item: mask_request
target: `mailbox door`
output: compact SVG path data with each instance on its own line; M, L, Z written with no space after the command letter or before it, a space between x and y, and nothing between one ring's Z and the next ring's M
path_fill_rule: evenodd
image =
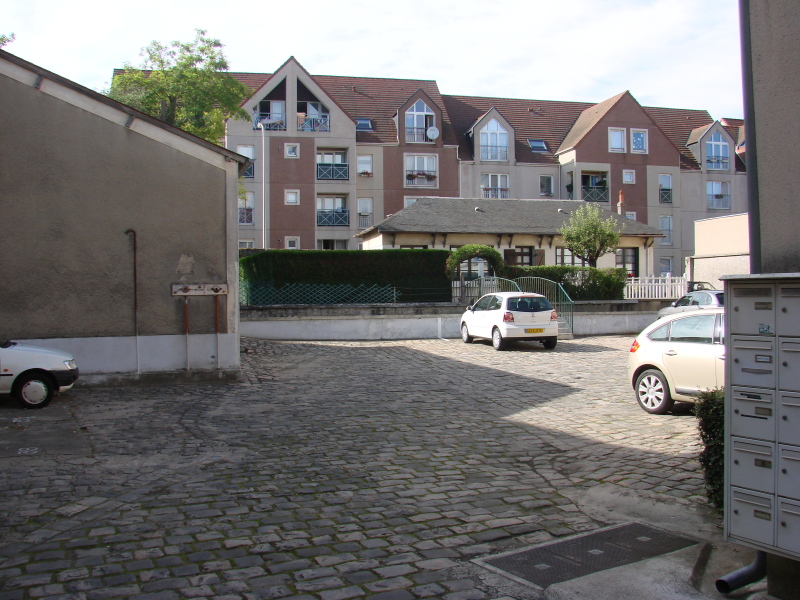
M777 492L779 496L797 499L800 501L800 447L794 446L779 445L778 452Z
M800 284L796 283L792 284L778 284L778 296L776 304L776 321L777 331L780 335L789 336L800 336Z
M775 290L774 285L767 283L762 284L732 284L730 291L726 296L725 301L729 308L726 312L729 316L729 325L731 333L735 334L756 335L775 335Z
M779 388L785 390L789 390L800 391L800 339L796 338L778 338Z
M774 532L775 510L773 496L732 487L730 497L730 514L726 515L730 519L729 531L730 535L770 545L774 544Z
M783 392L779 393L778 408L777 435L777 439L779 443L800 445L800 394L795 394Z
M779 502L779 512L777 532L777 544L779 548L795 552L800 552L800 502L795 502L781 499Z
M732 387L730 431L732 435L761 439L770 441L776 438L775 426L777 409L775 405L775 397L773 391L753 388Z
M730 484L735 486L768 493L775 493L775 444L747 439L732 438L730 474Z
M776 384L775 339L767 337L757 337L731 336L731 355L727 358L731 361L732 385L751 386L755 387L774 388Z

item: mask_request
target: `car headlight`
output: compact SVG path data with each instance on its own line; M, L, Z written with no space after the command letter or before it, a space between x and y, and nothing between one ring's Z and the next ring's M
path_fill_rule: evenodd
M63 361L66 366L68 369L73 370L77 368L76 362L73 360L65 360L67 361Z

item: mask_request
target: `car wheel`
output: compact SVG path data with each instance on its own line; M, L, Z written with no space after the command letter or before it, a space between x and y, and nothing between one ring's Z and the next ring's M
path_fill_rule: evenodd
M545 340L544 340L543 344L544 348L549 350L555 348L557 344L557 339L556 337L552 337Z
M54 395L55 385L50 376L44 373L33 372L33 373L24 374L18 378L14 385L13 394L21 405L26 408L36 409L44 407L48 405Z
M635 389L637 400L642 409L651 414L664 414L672 408L674 401L671 396L666 378L659 370L652 369L642 372L637 379Z
M506 347L506 340L502 336L499 329L495 328L492 333L492 343L495 350L500 351L504 350Z
M466 343L471 343L473 340L473 338L469 333L466 323L463 323L461 327L461 337L463 342Z

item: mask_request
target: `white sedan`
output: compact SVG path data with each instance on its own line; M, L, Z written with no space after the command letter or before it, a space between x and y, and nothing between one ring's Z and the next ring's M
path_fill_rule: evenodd
M43 408L49 403L55 393L70 389L79 377L79 370L72 355L59 350L25 345L10 341L0 343L0 393L11 393L24 408Z
M484 338L492 340L493 347L497 350L504 350L508 341L541 341L546 349L552 349L556 347L558 335L558 315L547 298L539 294L516 292L499 292L482 296L474 305L467 307L461 319L461 336L464 343L469 343L475 338Z

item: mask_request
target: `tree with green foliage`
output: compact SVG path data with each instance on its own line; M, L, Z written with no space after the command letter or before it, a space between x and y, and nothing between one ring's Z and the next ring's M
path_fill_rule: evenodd
M590 267L597 267L597 260L607 253L615 251L619 244L620 238L620 227L612 215L605 219L602 215L602 209L597 205L586 203L573 212L569 219L559 231L564 240L564 245L576 256L585 260Z
M477 244L469 244L452 251L447 261L445 270L448 277L453 280L456 277L460 263L471 258L481 258L486 260L496 275L501 275L505 266L502 256L497 250L489 246Z
M8 44L14 41L15 39L15 35L16 34L12 33L8 35L2 34L0 34L0 47L3 47Z
M167 46L155 41L140 52L144 59L139 68L127 63L124 67L124 72L115 76L107 95L142 112L217 144L225 134L225 121L229 118L248 120L250 117L240 105L250 94L248 88L227 73L229 66L222 50L223 45L219 40L206 37L206 31L197 29L195 40L185 43L176 41Z

